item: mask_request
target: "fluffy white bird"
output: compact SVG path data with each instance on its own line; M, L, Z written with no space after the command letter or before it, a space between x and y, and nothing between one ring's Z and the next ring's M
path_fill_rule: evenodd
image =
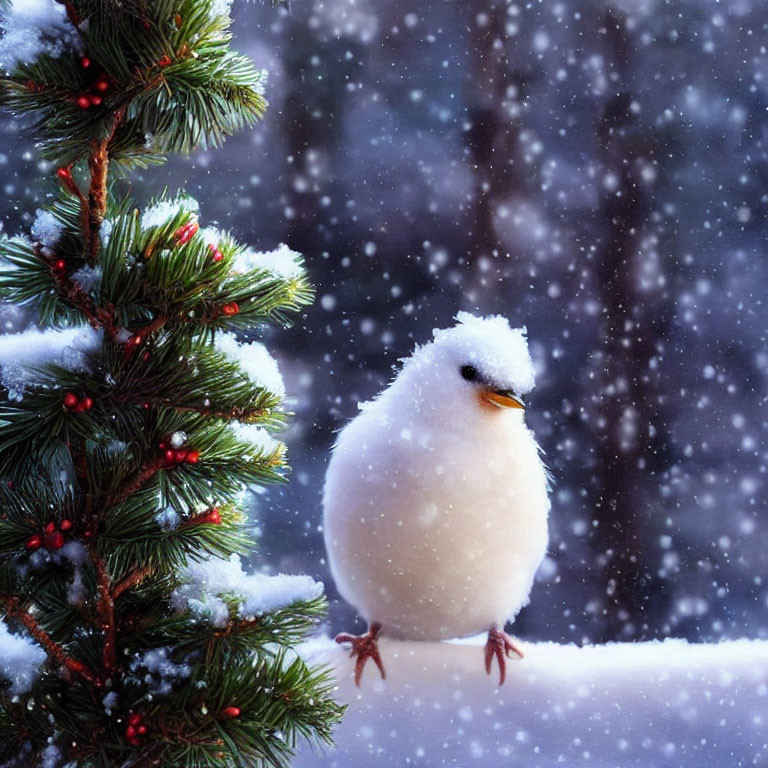
M377 645L379 633L402 639L440 640L489 631L484 657L489 674L494 657L498 660L501 685L511 651L523 656L502 628L527 603L534 576L547 548L548 475L535 440L525 423L522 397L534 386L534 373L524 329L512 329L502 316L480 318L461 311L453 328L434 331L434 341L415 350L387 389L372 401L361 406L361 413L341 430L327 472L323 498L325 539L331 571L340 592L370 624L365 636L338 635L337 642L352 642L352 655L357 657L354 676L358 685L366 660L371 657L385 676Z

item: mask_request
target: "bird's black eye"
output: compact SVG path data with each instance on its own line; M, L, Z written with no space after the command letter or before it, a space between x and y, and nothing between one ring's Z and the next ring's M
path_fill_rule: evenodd
M474 381L477 377L477 371L475 367L471 365L463 365L460 370L460 372L463 378L468 381Z

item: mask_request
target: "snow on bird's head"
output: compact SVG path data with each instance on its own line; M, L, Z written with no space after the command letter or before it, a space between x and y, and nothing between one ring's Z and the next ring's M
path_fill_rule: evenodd
M478 317L463 311L457 314L457 324L450 328L433 330L434 341L430 344L420 348L414 353L414 359L421 355L429 357L432 364L441 367L447 366L454 377L459 377L462 366L472 366L476 371L479 379L497 388L509 389L520 395L528 393L534 387L534 369L528 348L525 328L511 328L506 318L499 316Z

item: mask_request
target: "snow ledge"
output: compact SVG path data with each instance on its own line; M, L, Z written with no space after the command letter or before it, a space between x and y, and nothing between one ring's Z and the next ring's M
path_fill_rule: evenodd
M294 768L330 768L394 766L522 766L526 768L576 766L593 768L739 766L768 764L768 641L737 640L713 644L690 644L683 640L581 647L548 643L524 644L525 659L509 663L506 683L499 689L497 670L488 678L483 665L483 637L459 644L382 640L380 647L388 678L382 682L372 662L367 665L360 689L355 689L348 652L325 637L306 644L302 653L310 662L331 665L338 681L337 699L350 706L335 735L336 749L323 751L303 745L294 763Z

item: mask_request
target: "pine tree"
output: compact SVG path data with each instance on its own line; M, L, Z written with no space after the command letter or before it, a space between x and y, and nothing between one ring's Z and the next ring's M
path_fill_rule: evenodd
M11 766L286 766L298 738L327 739L342 710L330 699L331 683L325 671L308 667L294 650L325 609L320 586L307 577L246 575L238 558L250 548L241 494L247 486L282 480L286 469L282 444L269 434L285 421L279 372L263 346L248 335L269 323L281 325L312 298L299 257L284 247L268 254L254 252L223 231L198 226L198 205L189 195L165 193L140 210L111 177L163 161L165 154L218 146L227 135L258 120L265 108L261 72L230 49L228 4L219 0L16 0L18 8L6 3L0 52L2 103L18 115L32 115L41 153L55 171L56 199L36 216L31 234L0 240L0 298L33 309L38 327L0 339L0 764Z

